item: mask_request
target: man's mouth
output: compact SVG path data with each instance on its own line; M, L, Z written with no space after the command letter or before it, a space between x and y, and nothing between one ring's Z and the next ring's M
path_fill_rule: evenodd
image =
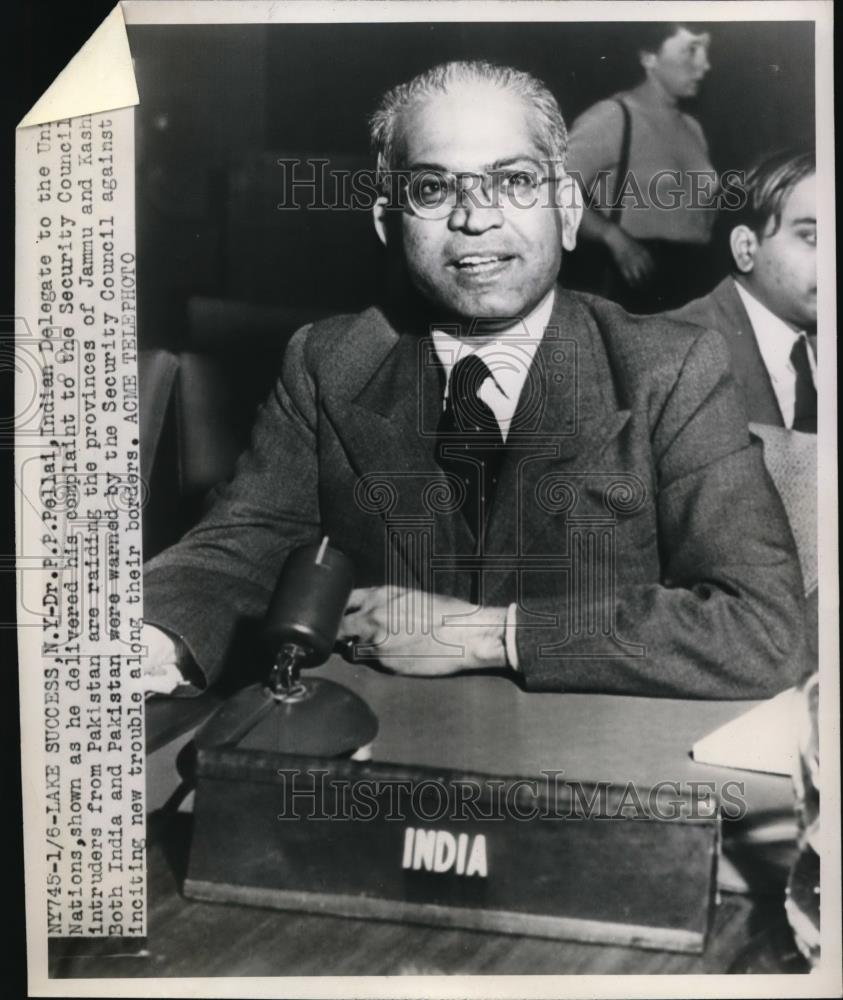
M502 265L513 259L513 255L500 253L502 254L479 254L465 255L452 261L452 266L462 273L471 274L479 274L497 269Z

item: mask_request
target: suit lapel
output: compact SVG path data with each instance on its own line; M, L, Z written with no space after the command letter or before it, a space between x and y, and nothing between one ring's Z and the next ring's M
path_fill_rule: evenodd
M394 334L392 342L367 381L351 399L351 403L339 429L353 453L360 473L379 470L399 473L432 471L434 465L429 438L430 412L434 399L441 396L435 366L427 364L424 342L409 334L401 335Z
M485 552L492 556L520 556L558 546L559 512L553 509L551 474L579 474L596 471L602 466L601 453L627 423L630 413L618 407L606 355L594 320L575 299L558 288L553 312L521 395L512 426L485 537ZM485 603L492 604L506 583L506 573L496 574L484 596Z
M726 278L711 294L712 301L724 318L717 328L727 340L732 360L733 371L746 396L750 419L756 422L784 427L784 420L767 369L760 351L755 333L732 278Z
M441 374L431 339L409 333L397 334L380 312L373 311L370 321L374 328L369 333L380 346L373 369L369 364L365 377L349 388L350 402L332 417L358 479L359 499L382 486L391 499L381 510L385 520L419 525L420 521L432 522L434 552L441 553L471 550L471 534L461 514L440 501L449 494L447 480L434 457L437 427L442 406L443 391ZM427 568L420 564L419 553L406 547L402 554L406 568L420 587L428 582ZM438 576L443 587L454 582Z
M549 551L558 544L559 514L545 499L552 486L549 474L581 476L602 469L601 453L629 420L629 411L619 408L605 351L594 319L574 297L557 288L553 312L530 369L512 423L480 554L504 559L501 572L489 574L483 601L491 605L511 581L513 558L531 552ZM385 519L433 519L434 551L440 567L456 554L472 553L473 539L462 515L430 500L432 492L447 492L446 479L433 454L442 402L441 375L431 340L410 334L398 334L377 309L365 313L367 329L362 332L368 357L373 359L350 378L342 407L324 401L361 488L385 484L392 497L381 511ZM429 586L430 580L419 554L405 547L401 552L406 569L419 586ZM455 593L459 591L457 567L436 572L436 590Z

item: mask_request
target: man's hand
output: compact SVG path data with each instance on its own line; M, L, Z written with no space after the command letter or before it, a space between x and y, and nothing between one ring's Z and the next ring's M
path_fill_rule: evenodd
M633 238L629 236L617 225L612 225L606 232L604 239L623 278L629 286L635 288L646 284L653 275L655 266L652 256L645 247Z
M146 693L170 694L185 681L179 666L179 662L183 654L181 644L177 638L150 624L144 623L142 634L142 644L147 647L147 654L144 659L142 671L144 689Z
M382 650L375 654L382 665L396 673L423 676L444 676L466 671L506 667L505 636L506 608L480 608L461 599L390 586L355 589L352 593L340 629L340 639L355 639L361 644L383 644Z

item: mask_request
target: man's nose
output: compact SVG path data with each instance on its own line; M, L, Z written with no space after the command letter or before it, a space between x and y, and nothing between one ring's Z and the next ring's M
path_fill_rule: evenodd
M698 68L701 73L707 74L711 68L710 62L709 62L707 53L704 49L699 52L697 58Z
M465 193L461 201L454 209L449 217L448 223L450 230L461 231L473 234L480 234L491 229L500 228L503 224L503 214L501 208L488 199L479 191L470 191Z

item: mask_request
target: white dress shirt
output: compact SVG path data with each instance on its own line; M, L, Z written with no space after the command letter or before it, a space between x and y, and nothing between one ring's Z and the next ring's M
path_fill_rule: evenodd
M491 373L478 390L478 396L494 413L505 443L531 365L552 313L554 294L552 289L529 315L511 327L489 336L480 336L460 339L442 330L433 330L434 349L446 375L446 387L442 405L447 406L452 368L464 358L476 353L487 365ZM508 664L515 670L519 670L515 632L517 604L513 603L508 607L505 626L505 647Z
M474 353L487 364L491 373L479 389L478 396L494 413L505 441L535 354L542 339L552 311L554 294L552 289L538 306L523 320L509 328L489 336L480 336L460 339L443 330L433 330L434 349L446 375L446 388L442 404L445 409L450 389L451 371L458 362Z
M775 393L785 426L792 429L795 412L797 375L791 361L792 348L801 337L806 339L812 378L816 387L816 360L806 335L803 331L794 330L743 287L740 282L734 282L749 319L761 354Z

